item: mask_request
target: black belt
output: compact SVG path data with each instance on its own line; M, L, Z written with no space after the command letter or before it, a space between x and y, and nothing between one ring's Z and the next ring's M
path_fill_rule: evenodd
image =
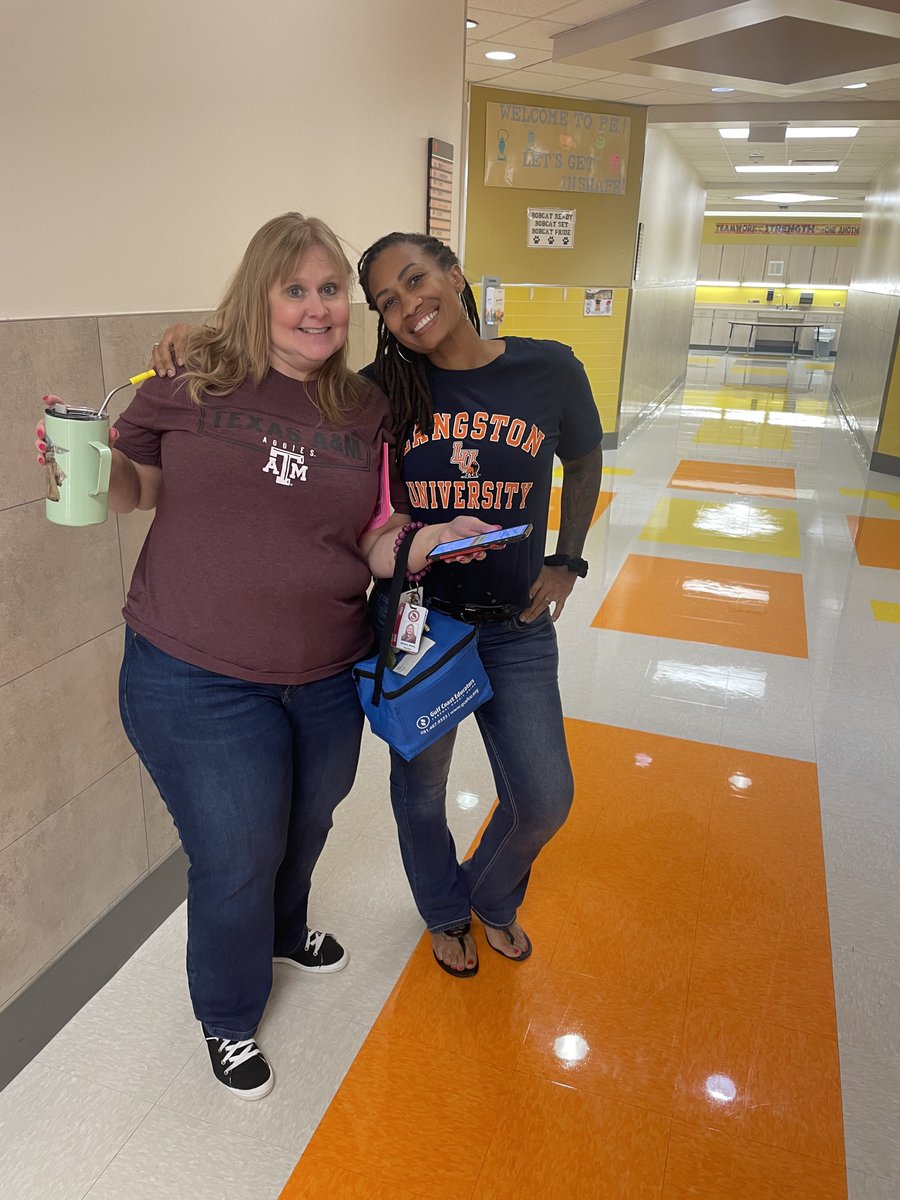
M429 608L467 623L476 625L509 621L521 614L522 608L515 605L490 605L486 606L455 604L436 596L426 596L425 605Z

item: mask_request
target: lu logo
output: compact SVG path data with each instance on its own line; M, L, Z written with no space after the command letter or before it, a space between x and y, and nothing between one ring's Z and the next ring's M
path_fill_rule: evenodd
M450 461L452 465L458 465L461 473L465 478L474 479L479 478L480 470L478 463L478 449L463 449L462 441L453 441L453 451Z

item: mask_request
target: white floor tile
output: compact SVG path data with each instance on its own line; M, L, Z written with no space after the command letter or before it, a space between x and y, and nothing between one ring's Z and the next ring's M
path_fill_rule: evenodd
M870 1175L900 1179L900 1139L896 1136L900 1123L900 1064L883 1058L876 1053L855 1047L851 1051L841 1052L841 1067L847 1167Z
M222 1130L250 1136L299 1157L368 1032L363 1026L287 1003L281 994L273 994L257 1038L275 1074L275 1089L263 1101L247 1102L234 1098L213 1076L206 1046L203 1042L159 1102L159 1107L194 1117ZM316 980L327 987L326 979Z
M275 1200L295 1166L295 1156L253 1138L222 1130L185 1115L156 1108L145 1119L87 1195L86 1200L228 1200Z
M848 1200L896 1200L900 1193L900 1179L888 1179L865 1174L852 1169L847 1172L848 1194Z
M833 956L835 986L842 999L839 1023L840 1044L846 1053L851 1047L859 1047L876 1055L900 1063L900 945L897 958L878 957L842 947L836 947Z
M0 1095L0 1145L2 1149L2 1196L7 1200L80 1200L107 1166L151 1108L149 1103L74 1077L63 1072L31 1064Z
M185 974L165 970L144 958L128 962L88 1005L83 1008L38 1056L37 1063L154 1103L170 1085L201 1042L200 1026L193 1016Z

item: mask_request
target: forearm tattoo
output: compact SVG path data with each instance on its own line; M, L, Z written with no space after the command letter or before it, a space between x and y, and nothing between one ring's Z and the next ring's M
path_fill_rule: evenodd
M563 476L560 517L560 527L556 551L576 558L581 556L585 540L590 527L600 490L602 471L602 449L599 444L591 453L580 459L563 463Z

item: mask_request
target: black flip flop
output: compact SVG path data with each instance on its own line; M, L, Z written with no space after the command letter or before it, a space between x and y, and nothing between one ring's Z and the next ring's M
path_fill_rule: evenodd
M526 943L526 947L519 956L511 956L506 954L501 950L496 947L486 938L488 946L497 953L512 962L522 962L528 958L532 953L533 948L531 940L523 930ZM515 944L514 939L510 931L509 927L489 927L505 935L511 945Z
M479 967L476 954L476 963L472 968L467 967L462 970L457 970L444 963L433 949L433 955L439 967L453 978L468 978L477 974ZM470 922L450 929L438 931L446 936L453 937L457 939L464 954L466 954L465 937L470 931Z

